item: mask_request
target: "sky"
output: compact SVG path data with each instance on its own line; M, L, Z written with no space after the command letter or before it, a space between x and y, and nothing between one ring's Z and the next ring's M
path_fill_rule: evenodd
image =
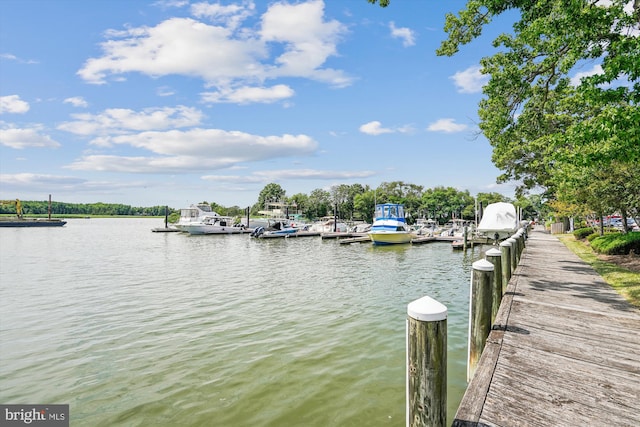
M429 188L443 186L471 192L497 192L513 198L515 184L495 184L500 171L491 163L491 146L479 132L477 110L487 78L479 73L479 60L494 53L491 42L499 32L510 31L512 21L492 23L479 38L452 57L438 57L435 52L446 36L443 28L446 13L458 13L466 1L393 0L386 9L362 0L322 1L141 1L1 0L0 5L0 200L48 200L73 203L121 203L136 206L167 205L176 209L207 200L227 207L254 205L261 190L269 183L277 183L290 195L357 183L375 188L384 182L401 181Z

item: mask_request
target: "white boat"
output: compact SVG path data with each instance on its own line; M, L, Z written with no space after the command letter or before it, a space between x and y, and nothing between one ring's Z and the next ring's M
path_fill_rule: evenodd
M498 241L508 238L516 232L518 228L518 222L515 208L513 204L502 202L489 204L484 210L483 215L477 229L477 234Z
M438 225L437 221L430 219L419 218L413 226L412 228L413 232L419 236L434 236L442 231Z
M211 206L205 203L198 204L193 204L188 208L184 208L180 210L180 217L178 221L174 224L175 227L183 231L183 226L188 225L194 223L202 223L208 219L221 216L216 213L217 212L212 211Z
M403 204L386 203L376 205L374 221L368 234L374 245L385 245L409 243L416 236L407 224L405 218Z
M243 232L245 228L243 225L234 226L232 217L222 216L207 217L204 221L198 222L194 221L190 223L181 226L182 231L187 232L192 235L219 234L239 234Z
M291 226L287 220L275 219L269 219L266 227L262 226L255 228L251 233L251 237L261 238L264 237L285 237L292 234L298 232L299 228Z
M321 218L319 221L313 223L312 225L307 228L308 231L313 232L325 233L340 232L348 232L348 225L345 223L338 220L331 216Z

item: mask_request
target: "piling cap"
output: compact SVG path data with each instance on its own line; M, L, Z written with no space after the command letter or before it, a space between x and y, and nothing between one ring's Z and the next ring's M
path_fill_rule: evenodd
M505 246L511 247L512 245L512 241L509 239L506 240L500 243L501 248L502 247L507 247Z
M495 267L492 263L484 259L482 259L477 261L472 264L472 268L475 270L482 271L493 271Z
M425 296L408 304L407 313L411 318L421 321L439 321L447 319L447 310L446 306L428 296Z
M506 239L506 241L512 244L517 242L517 240L513 237L509 237L511 238Z
M491 248L484 254L487 256L501 256L501 252L500 250L495 248Z

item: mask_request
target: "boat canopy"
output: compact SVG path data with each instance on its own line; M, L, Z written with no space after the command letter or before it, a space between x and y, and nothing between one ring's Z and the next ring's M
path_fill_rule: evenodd
M516 232L518 225L516 214L516 210L513 204L502 202L489 204L484 210L483 215L477 230L482 233L499 232Z
M384 219L395 219L404 222L405 220L404 210L404 206L401 204L386 203L376 205L375 212L375 220Z

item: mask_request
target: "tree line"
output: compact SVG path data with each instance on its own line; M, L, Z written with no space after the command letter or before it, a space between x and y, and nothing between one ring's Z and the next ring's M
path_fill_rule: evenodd
M287 206L289 215L298 214L311 221L335 215L344 220L372 222L376 203L404 203L408 221L412 223L419 218L431 218L443 223L454 218L471 220L475 218L477 208L496 202L512 202L522 209L523 217L534 218L540 216L545 209L539 196L522 197L514 201L499 193L480 193L475 197L471 196L468 190L458 190L452 187L438 187L426 189L422 186L399 181L384 182L375 188L360 184L332 186L329 190L315 189L308 194L300 193L288 196L282 186L276 183L269 183L260 192L257 201L250 207L241 207L236 205L228 207L217 203L204 201L200 202L211 206L212 210L224 216L245 217L249 208L250 216L261 216L260 212L278 206ZM165 216L165 206L137 207L123 204L99 203L77 203L51 202L51 213L60 216L68 215L105 216ZM23 215L47 215L49 211L49 201L21 201ZM7 201L0 205L0 214L15 214L15 203ZM180 208L168 207L167 213L172 221L178 220Z
M118 216L165 216L165 206L139 207L135 207L123 204L95 203L75 203L55 202L51 201L51 213L57 215L77 215ZM21 201L22 215L47 215L49 211L49 201ZM15 201L8 201L0 204L0 214L16 214Z
M257 202L249 208L251 215L257 215L271 206L288 207L290 214L299 213L309 220L316 220L323 217L335 215L344 220L372 222L376 203L400 203L404 205L407 218L410 223L414 222L419 218L428 218L444 223L454 218L473 220L476 216L476 210L491 203L500 202L512 202L522 210L523 216L532 219L545 214L542 200L539 196L521 197L514 201L499 193L480 193L473 197L468 190L459 190L455 188L441 186L425 189L423 186L399 181L381 183L377 188L372 188L367 185L358 184L333 186L329 190L315 189L308 194L300 193L287 196L286 191L278 183L271 183L265 186L259 194ZM239 207L226 208L213 203L211 207L219 213L227 215L242 215L243 211Z

